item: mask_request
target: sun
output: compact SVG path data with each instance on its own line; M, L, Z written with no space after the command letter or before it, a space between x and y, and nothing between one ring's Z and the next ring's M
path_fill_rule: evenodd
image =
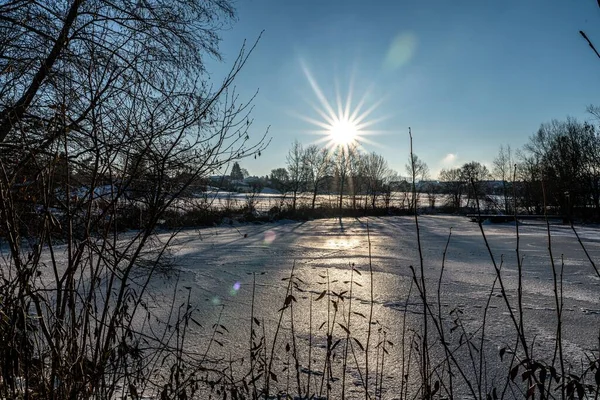
M358 132L357 125L352 121L345 119L338 119L331 125L329 135L330 140L334 143L338 145L347 146L351 145L357 141L358 137Z
M351 79L345 100L343 100L336 80L335 87L336 91L335 102L330 102L304 63L302 63L303 70L309 83L320 104L318 105L308 101L320 117L319 119L312 118L301 115L296 115L319 128L308 132L323 136L314 143L325 143L329 149L343 148L348 149L352 147L360 148L363 144L367 143L372 145L379 146L376 142L369 140L367 136L385 132L372 130L371 127L389 117L372 118L371 115L384 100L380 99L368 107L366 105L369 92L365 93L357 103L353 105L353 80Z

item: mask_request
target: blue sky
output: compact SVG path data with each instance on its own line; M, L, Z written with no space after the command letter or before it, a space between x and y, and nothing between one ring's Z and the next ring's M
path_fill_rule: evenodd
M302 67L306 66L331 103L335 103L336 84L344 101L353 80L353 108L364 95L364 111L377 102L381 103L366 119L378 122L369 128L380 132L367 137L376 144L364 143L364 149L382 154L393 169L403 174L409 151L408 126L413 130L415 152L428 163L434 177L441 168L456 166L474 160L490 164L502 143L520 148L543 122L573 116L583 120L591 118L585 112L587 104L600 104L600 62L579 34L582 29L600 48L600 12L596 0L443 1L399 0L394 1L240 0L236 3L238 21L221 34L224 63L209 66L215 78L231 64L244 40L254 41L264 29L262 38L236 83L242 97L250 97L258 88L252 133L255 138L270 126L271 144L261 158L242 160L241 164L253 175L266 175L274 168L285 166L285 155L295 139L307 145L322 137L308 133L318 128L299 116L322 120L311 104L320 105Z

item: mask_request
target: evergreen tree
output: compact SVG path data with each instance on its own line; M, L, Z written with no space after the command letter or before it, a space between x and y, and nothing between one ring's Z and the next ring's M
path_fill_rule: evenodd
M241 168L238 162L234 162L230 175L230 178L233 180L243 180L244 178Z

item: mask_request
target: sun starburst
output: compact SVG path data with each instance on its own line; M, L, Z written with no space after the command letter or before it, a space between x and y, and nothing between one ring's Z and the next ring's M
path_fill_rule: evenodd
M382 132L371 129L373 126L387 117L372 118L372 113L382 104L382 98L368 107L366 106L369 90L365 93L355 105L353 99L354 91L353 78L349 83L346 97L343 101L339 85L335 81L335 102L331 102L326 96L307 66L303 62L302 67L305 75L319 103L308 102L321 119L317 119L301 115L299 117L318 128L308 132L322 136L315 143L324 143L330 149L338 148L361 147L365 144L379 145L367 137Z

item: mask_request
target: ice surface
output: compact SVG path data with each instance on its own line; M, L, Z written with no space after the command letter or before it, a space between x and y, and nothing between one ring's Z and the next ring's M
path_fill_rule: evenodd
M267 224L228 225L182 232L174 247L184 283L191 286L195 304L199 306L202 320L209 326L222 310L221 322L230 332L224 338L226 350L240 356L248 351L251 306L252 282L256 279L255 315L268 326L267 337L276 323L285 295L286 279L294 265L295 274L304 281L307 292L295 293L298 300L294 310L295 331L305 349L312 331L314 344L325 345L325 329L316 330L327 318L326 302L313 303L312 328L309 324L308 302L324 289L324 274L328 273L332 289L337 292L348 289L351 264L363 273L353 278L363 286L354 286L353 309L366 315L370 299L368 269L369 239L371 243L372 265L374 272L374 319L387 329L389 339L398 344L402 341L402 327L405 306L407 329L420 330L421 309L413 287L413 295L407 304L407 296L412 278L410 266L420 269L414 217L364 218L326 219L303 222L283 221ZM461 308L465 327L475 330L480 327L484 309L496 275L478 225L463 217L439 216L421 216L419 220L428 296L437 310L437 287L445 244L452 229L440 291L441 315L450 324L450 310ZM569 226L551 225L551 245L557 274L563 269L564 325L564 347L573 363L581 359L585 353L597 347L597 337L600 324L600 282ZM556 328L553 272L548 251L548 241L545 222L527 222L519 225L519 248L523 263L523 303L526 332L529 341L535 341L535 353L542 355L552 353ZM516 310L517 264L515 224L489 224L483 227L496 262L502 271L503 282L512 307ZM486 330L491 376L498 363L497 349L513 343L515 334L497 284L491 297ZM385 385L393 393L398 387L401 374L401 346L396 346L390 355ZM600 260L600 228L592 226L576 228L593 259ZM357 318L352 334L365 344L366 324ZM210 332L198 332L197 342L200 347ZM343 329L337 329L338 338L345 337ZM282 353L287 339L283 336L280 347ZM306 368L306 354L302 353L303 367Z
M334 311L328 297L315 301L329 281L330 289L338 294L348 289L352 278L352 320L348 322L349 292L340 302L336 321L351 329L352 337L366 345L368 323L360 315L368 316L371 302L369 256L373 270L373 329L371 337L371 369L377 358L376 345L385 330L387 339L396 345L387 349L383 388L386 398L392 398L400 389L403 364L411 348L411 339L422 329L422 306L414 286L411 265L419 274L420 266L414 217L367 217L361 218L336 218L299 222L286 220L264 224L228 224L207 228L186 230L178 234L170 248L179 280L156 275L150 286L153 313L165 319L171 304L176 308L191 292L191 303L197 310L194 317L202 326L190 325L186 349L197 354L234 360L239 371L247 371L249 358L251 314L262 324L254 327L259 336L266 334L269 353L286 293L287 280L292 270L303 283L293 293L297 301L293 303L294 332L303 379L311 372L316 389L322 376L322 361L327 344L326 326L334 326L333 341L342 340L333 366L335 377L340 378L342 348L347 333L332 321ZM455 344L460 340L460 330L450 331L455 315L450 312L459 309L466 331L480 332L485 306L489 299L484 348L489 382L503 383L506 378L506 356L503 365L498 356L498 348L514 345L515 331L497 281L492 292L496 274L478 225L458 216L420 216L419 221L428 299L434 313L443 318L448 341ZM600 282L569 226L553 224L551 228L551 247L557 276L562 275L564 348L569 361L575 365L597 346L600 323ZM519 224L519 253L523 263L523 307L526 336L538 358L552 358L556 333L554 278L545 223L536 221ZM494 259L502 274L502 280L512 309L517 312L517 240L515 223L483 225ZM288 359L286 345L292 343L291 309L286 309L275 350L274 372L281 374ZM600 226L579 226L577 230L593 260L600 260ZM361 393L365 363L364 355L359 352L348 365L349 393ZM430 324L432 366L440 362L445 355ZM208 349L215 322L226 327L217 337L222 346L213 343ZM451 232L440 289L439 310L437 294L444 250ZM272 386L273 392L286 389L286 383L281 379ZM41 281L52 279L51 270L42 269ZM312 342L312 364L309 371L308 352ZM135 231L122 234L123 241L134 236ZM470 361L457 353L460 362L470 365ZM416 372L413 353L412 375ZM250 306L255 289L254 309ZM165 238L171 233L161 233Z

